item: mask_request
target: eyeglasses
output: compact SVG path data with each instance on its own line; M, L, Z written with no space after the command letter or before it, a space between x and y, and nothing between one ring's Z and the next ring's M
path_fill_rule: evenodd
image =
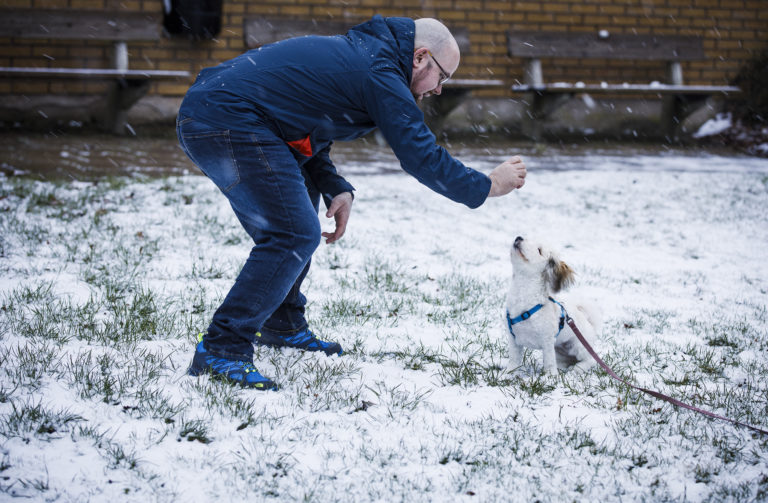
M431 52L431 51L427 50L428 53L432 58L438 67L441 73L439 83L438 85L442 85L446 83L451 77L443 68Z

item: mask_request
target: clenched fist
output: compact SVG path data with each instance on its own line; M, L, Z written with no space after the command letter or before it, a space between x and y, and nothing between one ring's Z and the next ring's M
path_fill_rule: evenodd
M503 196L515 189L519 189L524 185L527 172L525 165L519 156L514 156L496 167L489 175L492 182L491 188L488 197L494 197Z

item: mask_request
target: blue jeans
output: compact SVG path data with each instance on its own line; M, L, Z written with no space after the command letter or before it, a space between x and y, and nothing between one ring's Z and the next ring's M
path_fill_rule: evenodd
M307 175L298 164L289 147L266 124L249 132L223 130L180 115L177 122L177 133L182 149L227 198L239 221L254 242L251 252L231 289L214 315L204 339L206 349L216 356L246 361L252 361L254 336L258 331L280 335L292 335L308 327L303 313L307 298L300 292L301 284L309 269L311 256L321 241L321 230L317 215L320 196Z

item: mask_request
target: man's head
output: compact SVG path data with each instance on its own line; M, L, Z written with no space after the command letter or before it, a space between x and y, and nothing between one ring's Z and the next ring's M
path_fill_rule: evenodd
M423 97L432 94L440 94L442 90L442 84L455 72L459 65L460 55L458 44L450 32L442 23L432 18L415 19L415 32L412 77L410 87L412 93L418 102Z

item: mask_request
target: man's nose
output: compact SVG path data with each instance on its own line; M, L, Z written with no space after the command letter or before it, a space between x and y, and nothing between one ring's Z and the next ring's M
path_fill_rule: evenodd
M432 92L433 94L440 95L442 90L442 84L438 84L438 85Z

